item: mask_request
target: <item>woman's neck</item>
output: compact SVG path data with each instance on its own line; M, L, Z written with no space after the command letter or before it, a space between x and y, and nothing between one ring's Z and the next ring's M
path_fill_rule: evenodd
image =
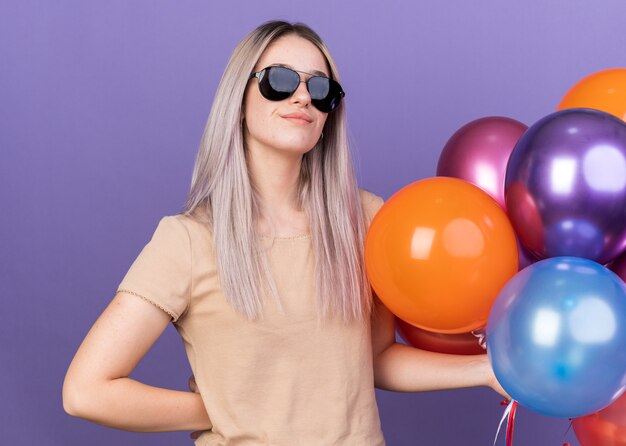
M308 232L308 220L301 206L298 194L298 184L302 159L302 155L273 149L256 147L247 151L247 161L250 178L261 203L263 218L259 223L259 231L264 234L273 234L277 237L299 235Z

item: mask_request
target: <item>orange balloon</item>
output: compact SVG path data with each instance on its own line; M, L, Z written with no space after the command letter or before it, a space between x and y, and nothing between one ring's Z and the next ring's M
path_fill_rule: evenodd
M606 112L626 121L626 68L614 68L596 72L584 78L574 85L566 94L558 105L557 110L572 108L592 108Z
M436 177L415 182L397 192L382 207L372 222L366 239L365 256L367 273L374 290L390 311L403 320L421 329L443 333L466 333L486 325L490 309L501 288L518 270L518 253L514 231L505 213L495 200L479 188L463 180L452 178Z

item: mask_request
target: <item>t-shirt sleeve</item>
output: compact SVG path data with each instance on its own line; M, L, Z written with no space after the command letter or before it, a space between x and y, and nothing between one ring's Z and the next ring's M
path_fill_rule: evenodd
M175 323L188 307L190 301L191 287L191 245L189 233L183 222L179 221L175 216L165 216L160 221L151 239L135 260L119 285L117 291L122 291L137 295L160 308L172 317Z
M361 195L362 205L365 217L366 225L366 229L368 230L371 223L375 216L384 204L384 200L380 197L368 191L361 189ZM374 303L377 305L383 305L376 293L372 288ZM375 311L371 314L373 314L377 311Z
M383 206L384 202L382 198L368 191L361 189L361 197L362 205L365 217L366 224L366 228L369 228L371 222L382 206Z

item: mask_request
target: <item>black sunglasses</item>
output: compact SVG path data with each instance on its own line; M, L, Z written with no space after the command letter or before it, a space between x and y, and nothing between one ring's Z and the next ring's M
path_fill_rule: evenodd
M310 95L312 104L319 110L325 113L331 112L337 108L342 98L345 94L339 83L327 77L319 75L301 72L282 66L270 66L259 71L251 73L250 78L256 77L258 80L259 89L264 98L273 101L278 101L283 100L289 97L295 92L302 81L299 73L312 75L305 82Z

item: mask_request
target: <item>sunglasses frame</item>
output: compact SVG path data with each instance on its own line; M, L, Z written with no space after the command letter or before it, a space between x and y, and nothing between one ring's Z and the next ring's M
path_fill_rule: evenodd
M251 73L248 80L256 77L259 90L264 98L273 101L280 101L288 98L292 96L298 88L299 84L304 82L310 95L311 94L309 82L314 78L323 78L328 80L329 84L329 92L333 90L333 86L338 89L336 105L335 107L329 110L324 110L319 107L320 103L328 99L313 99L311 95L312 104L319 110L324 113L330 113L338 108L342 98L345 97L345 93L339 83L330 77L296 70L292 68L280 65L271 65L256 72ZM262 79L266 71L267 71L273 68L277 68L287 70L296 73L298 77L298 86L291 92L278 92L287 95L281 98L271 98L266 96L261 88ZM306 74L310 76L306 81L303 81L300 74Z

